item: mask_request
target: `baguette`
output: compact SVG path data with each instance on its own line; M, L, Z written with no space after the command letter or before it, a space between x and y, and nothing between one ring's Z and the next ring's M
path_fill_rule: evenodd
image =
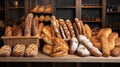
M71 37L75 37L75 35L72 24L70 20L66 20L66 24L70 32L71 36Z
M64 20L63 19L59 19L59 22L61 26L62 26L64 31L67 38L68 39L70 39L71 38L70 33L66 24Z
M77 40L79 36L79 32L78 28L77 28L75 23L73 23L73 27L77 38Z
M82 30L80 22L78 18L75 18L75 22L79 32L79 34L82 34Z
M34 20L33 18L32 28L32 32L33 36L35 36L39 37L40 36L39 33L39 20L38 16L35 16Z
M64 31L62 26L60 24L60 29L63 39L67 39Z
M86 36L85 28L83 23L84 22L80 21L81 26L82 34Z
M39 36L41 36L42 30L44 26L43 22L42 24L41 22L39 25Z
M90 39L92 36L92 31L88 24L86 24L84 25L87 38Z

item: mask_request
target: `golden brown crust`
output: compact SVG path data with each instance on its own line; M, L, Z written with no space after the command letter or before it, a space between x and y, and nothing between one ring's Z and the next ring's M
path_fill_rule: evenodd
M35 16L34 20L33 18L32 29L32 35L35 36L39 37L40 36L39 33L39 20L38 16Z
M42 32L50 38L52 38L51 30L50 26L44 26Z
M25 45L23 44L19 44L15 45L15 47L13 49L12 55L17 57L21 57L24 56L25 49Z
M12 36L13 31L12 33L12 27L7 26L5 29L5 34L4 35L5 37L9 37Z
M75 35L72 24L70 20L66 20L66 24L70 32L71 36L71 37L75 37Z
M70 31L69 31L67 26L64 20L63 19L59 19L59 22L61 26L62 26L64 31L67 38L68 39L70 39L71 38L70 33Z
M117 39L116 37L115 43L115 47L120 47L120 37L118 37Z
M48 44L53 45L52 39L54 38L51 38L44 34L41 35L43 41Z
M117 57L120 56L120 47L115 47L111 52L111 56Z
M36 44L32 44L28 45L25 51L25 56L30 57L32 57L37 56L38 52L38 45Z
M113 32L109 35L108 39L110 47L110 50L113 50L115 47L115 41L117 37L118 39L118 33L114 32Z
M20 26L14 26L13 35L14 36L22 36L23 32L23 28Z
M73 23L73 27L77 38L79 37L79 31L75 23Z
M46 55L50 55L52 52L52 48L53 46L49 44L44 44L43 49L42 48L43 53L48 54Z
M1 47L0 50L0 56L5 57L9 57L11 54L11 47L9 45L5 45Z
M86 36L86 34L84 26L83 21L80 20L81 27L82 33L82 34Z
M42 24L41 22L39 25L39 34L41 37L42 30L44 26L43 22Z
M87 38L90 39L92 35L92 31L88 24L86 24L84 25Z
M78 18L75 18L75 23L79 32L79 34L82 34L82 30L80 22Z

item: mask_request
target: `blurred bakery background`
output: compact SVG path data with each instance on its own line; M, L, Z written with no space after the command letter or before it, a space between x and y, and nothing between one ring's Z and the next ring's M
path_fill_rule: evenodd
M51 16L55 15L54 16L58 19L62 19L65 20L69 19L73 24L75 18L78 18L83 21L83 24L88 24L94 32L95 32L103 28L107 28L107 27L111 28L113 32L118 32L116 33L120 34L120 0L0 0L0 36L3 36L5 32L5 27L10 26L19 25L23 22L24 22L26 18L29 13L32 13L34 17L38 16L40 24L41 23L44 23L44 25L50 25L51 23ZM84 67L92 67L90 66L95 67L115 67L120 65L119 63L111 63L113 62L107 63L86 63L81 63L73 62L75 63L61 62L56 63L54 62L40 62L34 63L36 62L27 63L19 62L21 63L4 62L0 62L0 67L17 67L15 66L22 67L33 67L33 66L37 67L41 66L48 67ZM0 43L3 44L3 42L0 38ZM1 44L0 46L2 46Z

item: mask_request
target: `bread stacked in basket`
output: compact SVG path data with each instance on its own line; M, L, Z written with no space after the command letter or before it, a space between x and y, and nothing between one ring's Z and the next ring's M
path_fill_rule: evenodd
M50 25L46 25L42 22L40 23L38 18L37 16L33 17L33 14L30 13L26 18L25 22L24 22L18 26L10 27L6 27L4 37L15 37L13 36L21 37L36 37L41 38L44 42L44 44L42 48L42 52L47 55L53 57L59 57L66 56L69 54L73 54L77 55L81 57L92 56L100 57L102 56L106 57L113 56L120 56L120 39L117 32L113 32L111 28L104 28L96 30L91 29L89 25L87 24L83 24L83 22L77 18L74 19L74 22L69 21L71 20L56 19L56 17L55 16L51 16L51 23ZM39 43L32 43L33 40L32 40L28 42L28 44L21 43L18 41L15 42L14 46L8 45L11 43L5 43L5 45L0 48L0 56L10 56L10 55L19 57L23 56L27 56L29 57L33 56L37 56L38 53ZM29 40L30 38L26 41L25 40L22 42L25 42ZM35 39L33 38L31 38L31 39ZM9 41L8 39L7 41ZM4 42L6 42L5 40ZM3 39L4 41L4 38ZM16 43L17 42L19 43Z

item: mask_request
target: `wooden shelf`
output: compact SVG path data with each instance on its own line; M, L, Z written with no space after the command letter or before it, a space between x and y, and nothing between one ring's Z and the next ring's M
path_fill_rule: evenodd
M102 8L102 6L82 6L82 8Z
M103 21L84 21L82 22L93 23L101 23Z
M76 8L76 6L58 6L55 8Z
M8 9L24 9L24 7L8 7Z
M114 13L112 14L116 13L120 13L120 12L116 11L112 12L106 12L109 13Z
M86 57L80 57L76 55L70 55L63 57L50 57L44 54L40 53L39 53L37 57L0 57L0 62L95 62L108 63L112 63L110 62L115 63L116 63L120 62L120 57L92 57L94 56Z

